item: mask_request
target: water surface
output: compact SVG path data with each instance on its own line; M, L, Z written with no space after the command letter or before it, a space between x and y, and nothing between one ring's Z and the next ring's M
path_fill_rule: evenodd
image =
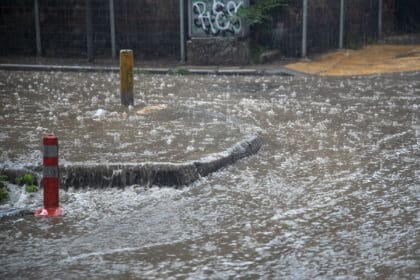
M132 136L113 122L122 123L121 119L105 117L101 120L93 120L88 113L93 107L129 117L132 112L116 108L118 104L116 74L27 72L4 72L0 73L1 125L1 151L3 163L36 162L40 156L31 154L31 149L39 149L39 138L46 128L74 137L73 129L81 129L87 135L80 142L91 146L89 155L64 153L64 160L79 161L89 158L111 161L119 159L131 161L139 156L159 159L159 151L172 151L181 159L187 150L218 150L240 135L252 130L261 131L264 143L260 153L180 189L130 187L123 189L94 189L61 191L61 201L67 215L58 219L39 219L31 216L0 221L0 278L41 279L118 279L155 278L224 279L228 278L299 279L327 278L356 279L414 279L419 277L419 205L420 73L344 78L296 77L169 76L149 75L138 77L136 93L148 104L166 104L174 110L160 120L150 118L150 124L138 127L142 136ZM73 112L81 111L88 129L74 125L68 131L62 125L79 121ZM96 140L101 134L106 139L109 130L120 135L120 146L115 145L113 135L107 140ZM151 152L149 157L136 142L137 137L150 140L146 145ZM197 114L198 121L184 123L182 115ZM48 108L45 99L56 105L56 98L61 98L62 106ZM61 141L64 151L74 144L74 139ZM163 140L174 135L174 148ZM219 139L225 137L232 140L207 142L206 138ZM35 209L41 201L28 199ZM214 123L214 127L209 134L204 126ZM99 96L96 106L92 96ZM44 118L49 109L53 114ZM41 91L47 83L49 90ZM95 147L95 141L104 146Z

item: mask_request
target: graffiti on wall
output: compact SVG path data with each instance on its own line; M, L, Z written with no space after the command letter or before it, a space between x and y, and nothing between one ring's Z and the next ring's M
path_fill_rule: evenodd
M244 5L243 0L191 0L192 10L191 30L193 35L222 36L239 34L242 29L242 22L238 14L239 9Z

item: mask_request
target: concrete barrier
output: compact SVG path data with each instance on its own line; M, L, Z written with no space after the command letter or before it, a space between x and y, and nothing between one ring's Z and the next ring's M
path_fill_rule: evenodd
M105 188L114 187L121 188L126 186L135 185L149 186L153 185L162 186L172 186L177 187L189 184L207 175L232 164L241 159L257 153L262 145L261 135L257 134L253 134L248 136L224 151L208 155L200 159L181 163L157 162L132 163L128 164L121 163L109 164L71 164L60 166L60 187L65 189L70 187L79 188ZM4 172L11 178L17 177L17 174L25 173L20 169L5 169ZM25 171L37 172L41 169L38 167L27 167Z

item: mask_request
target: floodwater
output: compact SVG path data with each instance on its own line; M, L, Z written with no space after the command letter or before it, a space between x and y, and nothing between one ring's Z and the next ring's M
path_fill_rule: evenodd
M156 76L151 78L143 79L137 76L136 81L140 86L136 93L136 105L128 107L122 106L119 95L119 76L115 74L89 74L37 73L29 72L18 75L2 72L1 77L0 90L2 103L0 125L5 128L0 133L0 141L4 149L0 157L1 161L13 166L18 162L24 165L36 165L41 163L41 147L42 137L48 132L53 132L59 137L60 155L64 163L85 162L130 162L163 161L177 162L196 159L205 154L217 152L221 149L230 147L244 136L245 132L254 130L248 125L238 125L237 119L229 118L217 110L205 108L207 101L201 100L200 92L194 93L189 89L191 95L180 100L183 88L177 88L177 79L173 77ZM219 106L227 98L225 93L220 98ZM184 87L188 85L188 81L184 81Z
M258 154L180 189L132 186L124 189L90 189L61 191L61 202L66 214L58 219L41 219L30 216L0 221L0 279L38 279L155 279L224 279L228 278L297 279L329 278L348 279L415 279L420 277L419 261L420 121L420 72L349 78L220 76L136 76L136 98L149 105L167 105L166 109L146 116L137 114L138 105L131 109L118 108L118 78L116 74L25 72L0 72L1 126L1 158L3 166L40 163L40 140L44 131L51 130L60 135L61 162L104 161L182 160L222 149L249 132L260 131L264 145ZM40 200L27 198L31 207L40 207ZM76 139L76 132L84 135Z

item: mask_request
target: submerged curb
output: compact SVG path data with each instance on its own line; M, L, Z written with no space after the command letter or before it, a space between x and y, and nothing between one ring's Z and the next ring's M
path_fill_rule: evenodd
M96 188L121 187L132 185L144 185L149 186L153 185L164 186L180 186L189 184L205 176L222 168L230 165L243 158L251 155L257 153L263 143L259 135L252 135L245 138L230 148L223 152L210 155L195 161L189 161L182 163L149 162L136 164L115 164L103 165L99 164L81 165L73 165L65 166L60 169L61 175L61 186L65 188L71 187L80 188L87 186Z
M4 219L13 219L30 215L33 215L33 211L32 211L28 209L22 209L13 208L9 209L0 209L0 221L2 221Z
M253 76L293 76L302 75L302 73L282 67L279 67L275 69L257 69L253 68L231 69L221 67L203 68L184 66L186 67L172 68L135 68L134 71L139 73L152 74L177 74L182 69L182 75L233 75L244 76L248 75ZM0 70L23 71L51 71L74 72L112 72L119 73L119 67L109 66L84 66L60 65L26 64L0 64Z
M84 188L88 187L97 188L122 187L133 185L138 185L149 186L153 185L164 186L178 186L187 185L220 169L228 166L241 159L257 153L262 145L261 135L257 134L253 134L246 137L223 152L212 154L204 157L198 160L189 161L181 163L159 162L104 164L75 164L60 166L60 187L66 189L70 187L79 188ZM26 171L39 172L41 167L28 168L24 169L5 169L4 172L11 178L15 178Z

